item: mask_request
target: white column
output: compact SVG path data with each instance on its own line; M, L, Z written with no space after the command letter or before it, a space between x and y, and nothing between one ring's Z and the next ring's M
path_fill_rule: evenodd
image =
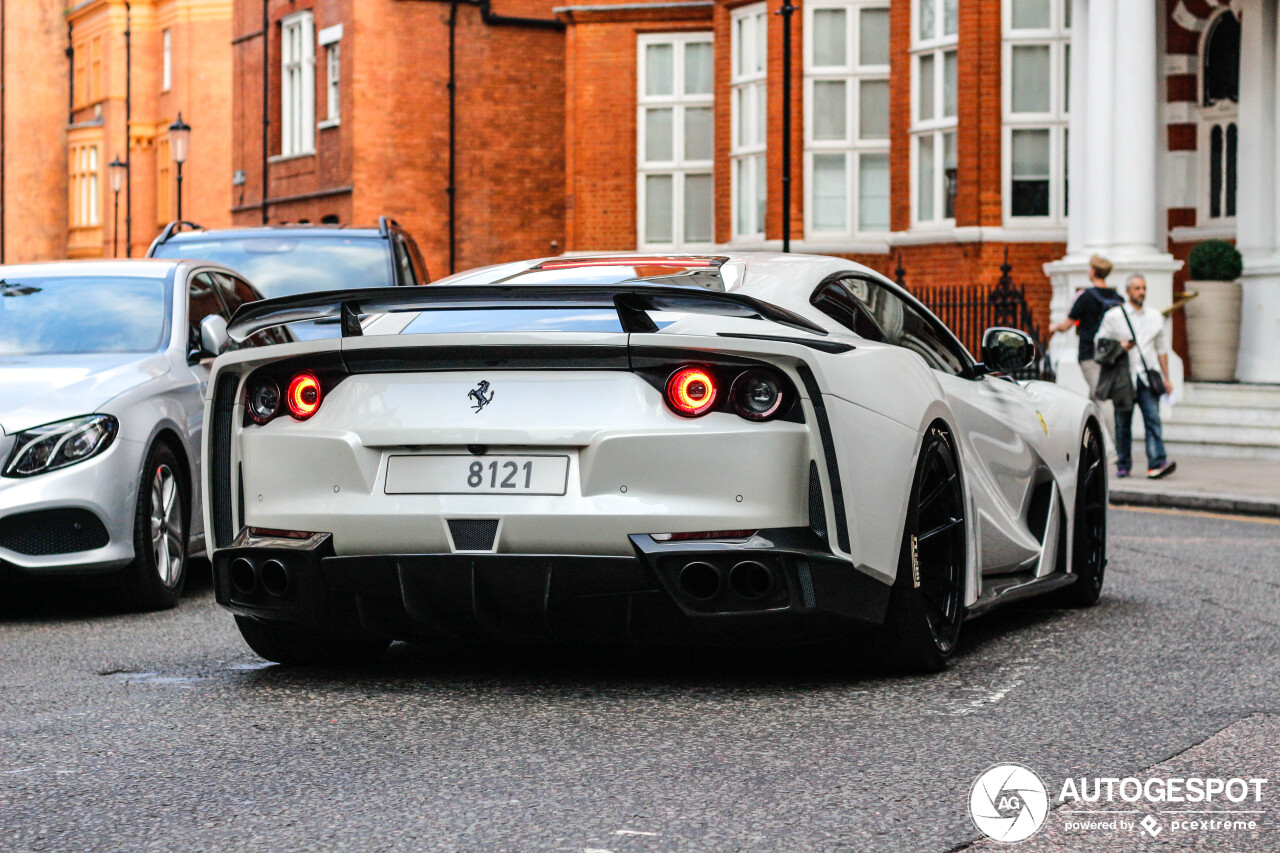
M1241 344L1236 378L1246 382L1280 382L1280 244L1280 194L1275 189L1280 169L1280 139L1275 130L1279 110L1277 78L1277 43L1280 39L1280 25L1274 0L1241 0L1242 33L1240 86L1237 242L1244 260Z
M1084 146L1085 167L1077 181L1086 185L1085 208L1072 216L1083 216L1085 245L1089 249L1110 247L1113 237L1112 207L1114 166L1116 64L1115 53L1117 40L1116 0L1089 0L1089 11L1087 16L1088 60L1084 65L1087 75L1086 93L1088 130L1080 141ZM1129 3L1145 0L1124 0Z
M1088 218L1084 213L1088 208L1088 171L1084 148L1092 130L1089 120L1089 105L1088 96L1090 57L1089 25L1090 17L1090 3L1086 0L1070 0L1072 7L1070 90L1067 163L1069 176L1074 176L1070 190L1069 206L1073 214L1068 217L1068 255L1081 254L1085 240L1085 224ZM1062 316L1069 309L1064 306Z
M1108 283L1122 292L1126 277L1137 272L1147 279L1149 306L1162 310L1172 303L1172 276L1182 265L1165 251L1158 190L1161 155L1160 99L1163 95L1157 58L1160 0L1073 0L1071 136L1069 158L1073 186L1066 258L1044 266L1054 285L1050 322L1061 321L1078 290L1088 285L1088 257L1095 252L1108 257L1115 267ZM1050 349L1063 384L1083 389L1083 379L1076 364L1074 335L1055 336ZM1181 385L1181 362L1174 354L1169 369L1176 388Z

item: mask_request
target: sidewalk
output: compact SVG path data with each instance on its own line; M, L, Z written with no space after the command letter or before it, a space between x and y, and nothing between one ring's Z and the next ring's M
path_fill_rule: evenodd
M1173 457L1178 465L1174 473L1160 480L1150 480L1145 477L1146 461L1140 442L1135 441L1133 475L1125 479L1116 478L1114 463L1109 470L1110 500L1112 505L1133 505L1156 506L1280 517L1280 460L1259 460L1200 457L1181 455Z

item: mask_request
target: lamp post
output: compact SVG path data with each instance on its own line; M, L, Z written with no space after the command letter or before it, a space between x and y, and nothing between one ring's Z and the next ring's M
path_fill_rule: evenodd
M118 256L119 195L124 186L129 166L117 156L108 165L110 184L114 196L113 219L113 259Z
M182 221L182 168L188 156L188 149L191 127L183 121L180 111L175 122L169 126L170 148L173 161L176 165L177 193L176 217L178 221Z

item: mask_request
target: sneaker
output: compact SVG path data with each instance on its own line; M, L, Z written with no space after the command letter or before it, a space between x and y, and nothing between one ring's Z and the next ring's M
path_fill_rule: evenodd
M1176 470L1176 462L1168 461L1164 464L1156 468L1149 469L1147 473L1148 478L1153 479L1157 479L1162 478L1172 473Z
M1130 474L1130 469L1123 467L1118 467L1116 476L1119 478L1127 478Z

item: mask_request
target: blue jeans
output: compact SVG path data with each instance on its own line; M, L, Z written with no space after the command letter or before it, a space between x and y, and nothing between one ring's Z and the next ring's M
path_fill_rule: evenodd
M1136 402L1142 414L1145 428L1145 445L1149 468L1159 468L1167 462L1165 449L1162 439L1162 431L1159 410L1158 399L1145 384L1136 383ZM1118 469L1131 469L1132 438L1131 431L1133 408L1125 410L1116 409L1115 414L1115 436Z

